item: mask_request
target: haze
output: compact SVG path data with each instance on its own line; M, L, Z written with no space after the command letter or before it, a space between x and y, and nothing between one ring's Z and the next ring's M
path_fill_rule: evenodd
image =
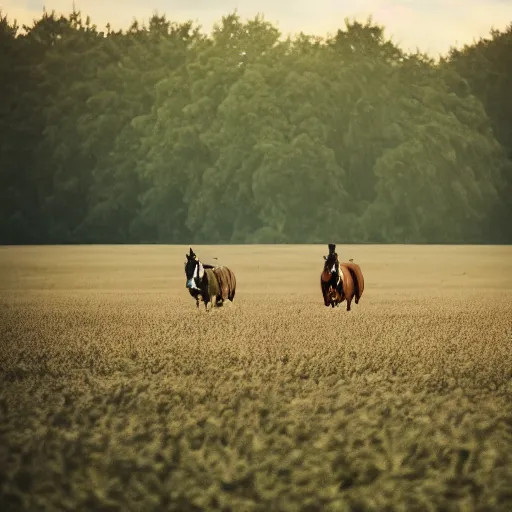
M502 31L512 18L512 0L488 0L484 2L476 0L406 0L398 1L360 0L356 3L346 0L258 0L154 0L150 2L145 0L76 0L75 7L85 15L89 15L93 23L102 28L108 21L116 29L128 27L134 18L146 22L155 11L175 21L195 20L208 33L215 22L236 9L243 19L250 18L261 12L269 22L277 25L284 34L301 32L323 35L341 28L345 17L362 20L371 14L374 21L386 27L386 34L408 52L417 48L433 56L446 53L451 46L463 46L488 35L491 26ZM73 0L2 0L0 10L11 19L17 19L19 25L26 24L31 25L33 19L39 19L44 6L48 12L54 11L67 15L73 8Z

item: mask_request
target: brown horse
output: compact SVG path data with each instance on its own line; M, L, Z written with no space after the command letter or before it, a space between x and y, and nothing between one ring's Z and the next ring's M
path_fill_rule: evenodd
M337 306L345 300L347 301L347 311L350 311L353 298L357 305L364 291L364 279L360 266L352 262L346 263L340 263L336 253L334 244L329 244L329 255L324 257L325 261L323 270L321 276L321 288L325 306L329 306L333 307Z
M190 295L196 299L196 305L199 309L200 300L204 302L206 311L208 309L208 305L212 306L220 307L227 298L232 303L234 298L236 289L236 279L234 274L228 267L203 264L190 247L190 253L186 255L187 261L185 264L186 286L189 290Z

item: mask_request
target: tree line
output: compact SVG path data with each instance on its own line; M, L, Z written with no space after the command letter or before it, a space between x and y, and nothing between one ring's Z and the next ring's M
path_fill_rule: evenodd
M450 52L437 62L420 52L406 53L384 36L384 28L372 22L347 21L333 36L319 37L302 33L284 39L277 28L260 16L243 22L235 12L224 17L207 36L191 22L175 23L155 14L146 25L135 22L127 31L102 31L76 11L65 17L46 13L23 31L0 12L0 243L323 243L334 240L347 243L511 243L512 206L512 24L503 32L492 30L489 37Z

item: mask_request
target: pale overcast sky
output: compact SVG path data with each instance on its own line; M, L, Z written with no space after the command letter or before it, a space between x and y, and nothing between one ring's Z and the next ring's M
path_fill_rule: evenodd
M487 36L491 27L503 30L512 20L512 0L261 0L75 0L75 7L87 16L102 30L108 21L116 29L128 27L134 18L146 22L155 11L173 21L183 21L191 19L202 25L203 31L210 32L212 24L236 9L243 19L252 18L259 13L264 14L265 19L278 26L282 33L287 34L301 31L322 36L343 26L345 16L363 21L371 14L375 22L385 26L385 34L407 51L417 48L434 56L447 51L451 45L461 46L481 37ZM67 14L72 10L73 0L0 0L0 9L10 20L17 19L19 25L26 24L31 25L34 18L39 19L45 5L47 11Z

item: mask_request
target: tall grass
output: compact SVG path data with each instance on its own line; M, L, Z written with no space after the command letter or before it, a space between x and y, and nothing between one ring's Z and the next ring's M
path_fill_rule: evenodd
M187 511L192 510L281 511L420 510L512 510L512 287L507 279L512 252L505 248L344 247L342 260L354 256L366 275L365 295L352 312L323 307L319 281L324 247L197 247L197 255L206 261L214 256L234 270L239 284L234 304L209 313L199 310L185 288L183 263L186 247L130 247L4 248L0 253L3 271L0 281L0 498L3 510Z

